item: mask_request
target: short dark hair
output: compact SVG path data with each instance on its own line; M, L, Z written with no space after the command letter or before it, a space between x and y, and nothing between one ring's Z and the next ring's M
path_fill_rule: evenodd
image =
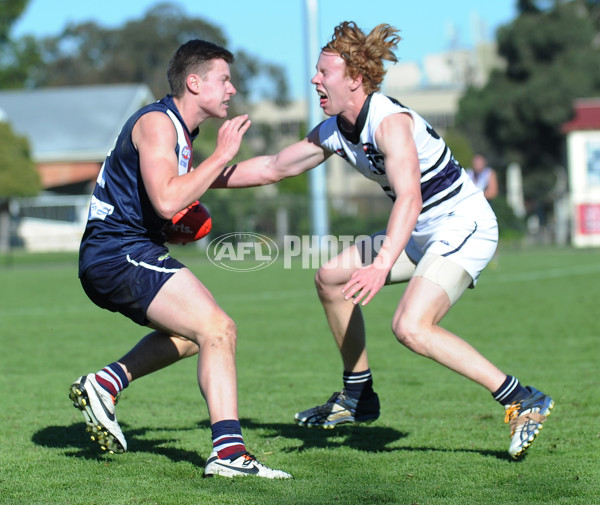
M197 39L193 39L181 45L176 51L170 61L167 72L167 76L171 91L171 94L175 97L181 97L185 90L185 83L187 76L191 73L197 73L201 75L207 71L207 63L215 59L222 59L230 64L234 62L234 57L232 53L226 49L214 43Z

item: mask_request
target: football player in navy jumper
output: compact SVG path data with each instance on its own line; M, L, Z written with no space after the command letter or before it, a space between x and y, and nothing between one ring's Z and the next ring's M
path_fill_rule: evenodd
M505 420L511 424L510 455L518 458L531 444L553 406L552 399L534 388L521 385L517 379L501 371L465 341L440 326L442 318L469 287L474 287L481 272L493 256L497 245L498 231L496 217L484 196L453 157L446 143L418 113L379 92L385 72L383 60L396 61L394 51L400 39L395 28L381 23L367 35L352 22L344 22L336 27L332 39L321 51L312 82L320 98L320 107L329 118L315 127L306 138L273 155L254 158L226 168L214 187L241 187L274 183L284 178L300 174L322 163L332 154L339 155L366 177L377 182L393 202L386 230L350 247L321 267L316 274L316 287L343 363L343 387L324 404L296 413L295 418L300 425L331 428L341 423L372 422L380 416L380 407L367 357L366 338L361 305L368 304L385 284L409 282L392 317L392 330L398 341L413 351L437 362L483 386L505 407Z
M85 292L99 306L125 315L135 322L152 330L124 356L95 373L84 375L72 383L69 393L75 407L81 410L92 436L104 450L118 454L127 450L127 443L115 416L115 405L120 393L132 381L190 356L198 355L197 381L208 408L213 438L212 452L206 463L205 475L240 476L253 475L266 478L290 478L288 473L267 467L246 451L238 415L235 351L236 347L236 326L199 279L181 263L169 256L165 233L174 215L199 199L238 152L243 137L250 125L247 114L227 119L228 102L236 91L230 79L230 66L234 58L228 50L206 41L192 40L179 47L172 58L167 71L171 94L135 113L125 124L101 170L92 197L87 226L81 243L79 275ZM226 119L219 129L214 152L194 169L192 165L192 141L197 136L199 125L208 118Z

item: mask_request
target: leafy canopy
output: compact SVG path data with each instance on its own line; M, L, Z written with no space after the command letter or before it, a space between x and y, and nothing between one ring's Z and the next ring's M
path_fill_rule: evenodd
M594 0L550 1L521 0L519 4L520 14L513 22L500 28L497 33L498 51L507 64L504 69L494 71L483 88L469 88L461 100L457 117L457 125L473 142L477 148L504 162L517 161L523 166L526 196L539 201L549 199L554 183L554 171L563 164L564 139L560 127L572 118L574 101L578 98L600 95L600 2Z
M26 138L15 134L8 123L0 121L0 200L16 197L33 196L37 194L41 188L41 182L35 164L32 160L30 154L29 144Z

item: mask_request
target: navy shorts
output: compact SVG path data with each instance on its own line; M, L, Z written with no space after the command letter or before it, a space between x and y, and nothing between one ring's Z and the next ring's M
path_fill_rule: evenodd
M100 307L115 312L119 312L140 325L145 326L149 323L146 314L149 306L156 295L164 284L172 275L185 266L173 258L163 249L150 251L144 251L121 256L113 261L104 262L90 266L79 276L83 289L91 300Z

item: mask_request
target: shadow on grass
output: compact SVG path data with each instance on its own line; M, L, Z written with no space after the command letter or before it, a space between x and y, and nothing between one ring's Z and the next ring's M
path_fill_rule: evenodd
M338 426L334 429L326 429L302 427L292 423L258 423L250 419L241 419L243 429L253 429L265 431L269 437L280 437L290 440L297 440L301 445L284 449L287 452L301 452L315 448L334 448L344 447L365 452L374 452L393 451L397 449L389 445L405 437L409 434L387 427L381 427L374 425L368 426L360 425L354 426L350 425Z
M120 423L128 443L128 452L144 452L162 455L174 462L188 462L202 468L206 462L205 458L200 457L198 453L194 451L180 449L166 446L177 442L176 432L194 430L195 428L170 428L161 429L151 428L127 429L127 423ZM75 423L68 426L49 426L38 431L32 436L32 441L39 446L66 450L66 456L94 460L102 460L108 453L101 451L96 443L91 441L83 423ZM171 433L169 437L146 439L148 432L156 433L157 431Z
M302 452L315 448L327 448L334 449L343 447L365 452L379 453L400 451L417 452L477 453L483 456L514 462L505 451L484 450L468 448L457 449L433 447L418 447L407 445L397 445L398 441L407 438L409 434L388 427L368 426L339 426L332 430L312 429L289 423L261 423L248 419L241 419L243 431L258 430L264 432L263 438L280 437L290 441L287 448L281 449L285 452ZM174 462L187 462L202 468L207 461L195 451L169 447L177 444L179 439L176 433L184 431L193 431L199 428L210 430L209 421L202 421L188 428L168 428L144 427L130 430L125 422L120 424L127 439L129 452L143 452L161 455ZM66 456L94 460L102 460L106 454L99 449L96 443L91 441L83 423L75 423L68 426L48 426L34 433L31 440L39 446L66 450ZM151 434L160 433L160 438L150 438Z
M314 448L331 448L348 447L359 451L376 453L401 451L412 452L419 452L476 453L485 456L515 462L506 451L483 450L468 448L461 448L417 447L409 445L399 445L395 443L399 440L407 438L410 434L388 427L381 427L374 425L341 425L333 429L324 429L303 427L293 424L282 424L256 423L249 419L242 419L242 427L249 429L272 430L272 436L280 436L287 439L298 439L302 445L283 450L287 452L301 452ZM204 422L198 424L204 426Z

